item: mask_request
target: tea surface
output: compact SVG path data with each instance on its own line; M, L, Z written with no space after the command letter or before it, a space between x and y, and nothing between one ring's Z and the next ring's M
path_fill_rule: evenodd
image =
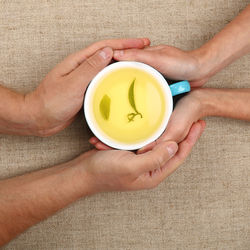
M93 113L100 130L103 131L106 136L111 138L116 141L128 144L131 143L139 143L152 136L162 123L166 109L166 101L164 98L163 89L155 78L145 71L134 68L120 68L109 73L100 80L100 85L95 89L92 101Z

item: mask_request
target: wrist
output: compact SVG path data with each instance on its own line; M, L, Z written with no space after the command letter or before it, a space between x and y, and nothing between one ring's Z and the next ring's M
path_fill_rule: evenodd
M211 50L208 46L203 46L190 52L193 57L195 58L197 66L197 72L200 72L196 75L194 80L206 79L206 81L214 74L216 62L217 57L216 56L216 52Z
M42 136L39 134L39 130L42 126L42 124L40 120L41 111L39 109L36 98L34 98L33 93L33 92L26 94L23 99L23 112L25 119L26 123L25 125L28 131L29 135L38 136Z
M0 132L2 133L22 135L32 135L32 132L34 125L33 119L30 115L30 107L26 105L26 95L13 91L2 86L0 86L0 97L1 101L0 106Z
M101 191L99 189L94 177L95 177L91 171L88 171L89 167L91 168L91 159L93 152L94 151L89 151L85 153L72 160L68 163L66 164L69 164L70 168L73 168L76 174L76 178L79 179L75 182L80 184L81 196L81 197L89 195L93 195Z
M52 134L53 134L54 131L53 131L56 126L53 122L51 126L51 120L49 115L47 111L46 110L46 103L43 99L43 98L37 90L34 91L29 93L25 96L25 105L24 103L25 109L25 113L30 129L30 135L42 137L46 137Z
M206 88L197 88L199 89L194 89L191 93L195 99L196 99L199 106L199 118L203 118L209 116L213 116L214 113L216 109L214 99L214 94L212 89Z

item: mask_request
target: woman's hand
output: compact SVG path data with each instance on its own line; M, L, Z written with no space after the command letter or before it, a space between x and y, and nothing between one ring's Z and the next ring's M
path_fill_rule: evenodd
M152 143L144 147L137 152L142 153L152 149L153 146L163 141L174 141L179 143L185 139L189 132L192 125L205 115L206 111L204 106L202 97L203 93L204 92L200 89L192 91L186 96L181 99L177 104L170 118L169 122L165 131L159 139ZM90 143L100 150L106 150L111 148L104 144L95 137L91 137L89 141Z
M148 47L142 50L135 49L119 50L114 51L114 58L119 61L137 61L145 63L153 67L166 76L171 79L184 80L189 80L192 87L199 87L203 85L209 78L207 75L206 68L202 66L204 61L203 56L205 54L203 50L186 51L176 48L172 46L163 45Z

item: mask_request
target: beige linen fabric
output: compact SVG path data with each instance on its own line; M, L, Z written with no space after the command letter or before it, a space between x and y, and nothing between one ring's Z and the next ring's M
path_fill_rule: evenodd
M109 249L158 249L250 249L250 182L249 178L250 160L250 125L246 122L220 118L208 118L207 129L187 160L177 171L157 188L153 190L127 193L113 193L101 194L81 200L27 231L7 245L3 249ZM186 49L193 49L210 39L242 10L250 2L246 0L143 0L111 1L97 0L46 0L42 1L30 0L20 1L0 0L0 78L6 86L24 92L33 90L53 66L70 53L80 49L95 41L108 38L131 37L149 37L153 44L163 43ZM90 134L81 113L77 120L68 128L62 132L49 138L9 136L0 135L0 177L5 178L48 167L71 159L80 153L89 149L88 139ZM242 58L214 77L207 85L211 87L250 87L250 59L249 55Z

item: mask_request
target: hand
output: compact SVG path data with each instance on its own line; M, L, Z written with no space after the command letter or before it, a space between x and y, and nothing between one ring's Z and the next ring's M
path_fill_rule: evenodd
M180 49L170 46L165 45L156 46L148 47L142 50L135 49L119 50L114 51L114 59L121 61L137 61L145 63L152 66L167 77L172 79L183 80L189 80L192 87L200 87L209 79L208 74L205 67L202 68L204 51L202 49L191 51L184 51Z
M163 142L157 145L150 151L146 153L138 155L131 152L118 150L98 151L94 150L87 152L73 160L53 167L5 180L1 180L0 185L0 194L1 198L0 207L0 246L2 246L16 236L31 226L48 217L73 202L81 198L98 192L135 190L152 188L156 186L176 169L184 160L201 134L204 128L201 122L197 122L191 129L188 136L179 146L179 151L175 154L178 148L176 142Z
M205 95L203 89L197 89L192 91L178 102L170 118L169 122L165 131L159 139L155 141L140 149L138 152L141 153L145 152L153 148L157 144L163 141L174 141L179 143L185 139L192 125L200 119L206 115L207 106L206 108L202 101L205 100ZM91 137L89 141L90 143L100 150L106 150L111 148L104 144L95 137Z
M115 150L99 151L93 150L79 157L78 160L81 165L85 166L84 169L85 176L87 176L93 193L105 191L116 191L135 190L152 188L156 186L177 169L180 164L185 160L188 155L205 128L205 123L200 121L195 123L190 130L186 139L181 142L177 148L176 142L162 142L156 145L149 151L145 153L137 155L128 151Z
M185 139L189 131L193 124L206 115L206 111L202 101L202 90L197 89L192 91L178 102L170 118L169 122L165 131L160 138L144 147L139 150L138 153L142 153L146 152L159 143L163 141L167 141L171 140L175 141L179 143ZM203 123L205 121L199 121Z
M45 78L37 88L36 90L26 95L24 99L25 103L25 109L28 114L31 130L30 134L41 136L48 136L56 133L68 126L73 120L78 112L82 107L85 90L88 84L97 73L110 63L113 55L113 49L139 48L143 48L150 43L148 39L125 39L121 40L109 40L98 42L76 53L69 56L55 67Z

